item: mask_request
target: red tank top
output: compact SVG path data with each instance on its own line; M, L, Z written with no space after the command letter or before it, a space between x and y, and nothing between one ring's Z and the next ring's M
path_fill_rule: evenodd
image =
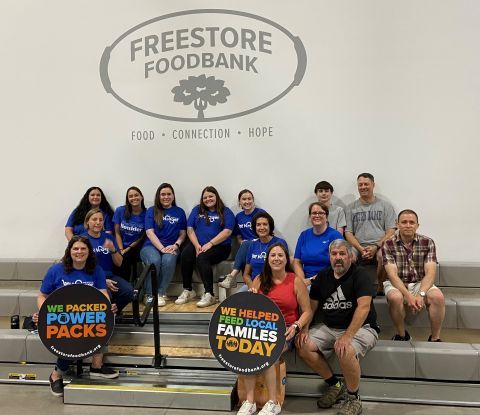
M267 297L274 301L281 311L286 322L287 327L293 324L299 317L299 307L296 296L294 284L295 278L295 273L287 272L285 279L281 284L273 284L271 291L268 293Z

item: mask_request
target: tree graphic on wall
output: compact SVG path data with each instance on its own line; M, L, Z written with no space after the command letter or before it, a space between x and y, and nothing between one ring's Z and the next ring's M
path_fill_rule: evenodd
M174 102L182 102L185 106L194 103L194 107L198 112L197 119L204 119L204 112L209 104L214 106L218 103L225 103L230 93L229 89L224 86L224 81L219 79L218 80L213 76L205 77L207 76L203 74L197 77L191 76L186 79L180 80L179 85L174 87L171 92L174 94Z

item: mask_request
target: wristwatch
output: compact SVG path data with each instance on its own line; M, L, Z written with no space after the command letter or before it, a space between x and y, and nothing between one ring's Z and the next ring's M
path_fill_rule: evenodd
M422 298L424 298L426 295L425 291L420 291L419 293Z

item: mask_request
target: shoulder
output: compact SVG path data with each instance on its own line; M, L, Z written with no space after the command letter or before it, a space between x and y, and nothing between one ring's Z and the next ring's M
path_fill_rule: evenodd
M119 213L123 213L125 211L126 207L127 206L123 205L118 207L115 209L115 214Z
M344 239L340 232L333 228L329 226L327 229L327 235L336 239Z
M223 213L225 214L232 215L230 216L234 217L234 215L231 209L225 206L224 209Z

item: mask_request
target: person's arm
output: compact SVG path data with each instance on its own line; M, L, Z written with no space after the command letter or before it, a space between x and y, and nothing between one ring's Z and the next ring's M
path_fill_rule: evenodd
M305 327L309 325L312 319L312 314L309 297L308 291L305 285L302 280L298 277L296 277L294 283L294 288L297 301L302 312L299 318L295 323L300 331ZM291 339L296 334L296 330L293 324L288 329L286 333L287 341Z
M123 257L112 239L106 238L105 242L104 243L104 248L108 249L111 255L112 259L113 262L115 266L120 267L123 261Z
M420 290L418 291L422 291L426 292L434 285L436 273L437 266L436 262L428 262L424 264L424 266L425 274L420 284Z
M369 313L372 297L370 296L364 296L357 298L357 307L352 318L351 322L342 336L336 340L334 347L336 353L341 357L345 356L351 343L353 338L358 331L363 325Z
M64 231L67 241L70 241L74 235L73 229L72 227L68 227L66 226Z
M193 227L187 227L187 235L189 239L195 248L197 256L198 256L198 254L202 252L201 250L202 248L198 241L195 231Z
M293 269L294 272L297 277L301 279L305 285L310 285L311 283L310 279L305 278L305 274L303 269L303 265L300 259L294 258L292 263Z
M245 283L249 289L252 287L253 283L251 274L252 270L252 269L251 265L247 263L245 266L244 270L242 274L242 277Z
M124 249L123 242L121 234L121 231L120 224L115 223L114 226L114 230L116 241L120 251L123 251Z
M297 335L296 342L296 347L299 348L303 347L306 343L308 339L309 333L309 325L318 307L319 303L317 300L313 300L312 298L309 299L310 307L311 317L309 322L301 327L300 333Z
M365 248L363 247L362 246L353 234L352 232L346 231L345 234L345 239L359 252L360 256L362 256Z
M147 229L146 232L146 234L148 238L151 242L154 247L159 251L162 252L165 247L163 245L157 236L154 231L154 229Z

